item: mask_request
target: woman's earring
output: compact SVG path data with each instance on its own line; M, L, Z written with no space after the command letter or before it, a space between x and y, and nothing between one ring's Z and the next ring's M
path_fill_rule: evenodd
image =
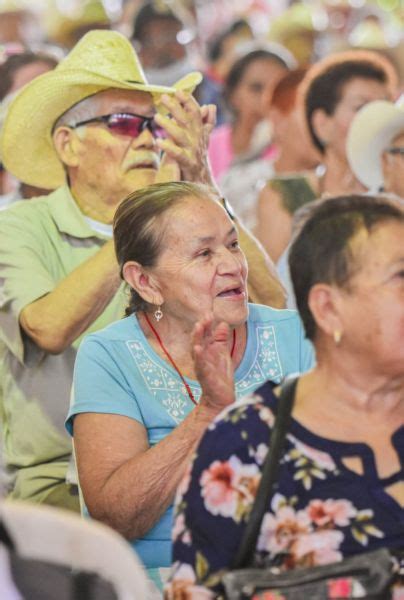
M154 316L157 322L158 322L162 319L163 315L163 313L161 309L161 306L158 306L157 310L154 312Z
M333 332L333 336L336 347L337 346L340 344L342 338L342 334L340 330L336 330Z

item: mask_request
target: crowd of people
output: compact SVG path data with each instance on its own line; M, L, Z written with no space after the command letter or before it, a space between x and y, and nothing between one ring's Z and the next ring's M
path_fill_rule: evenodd
M234 13L224 23L218 7L215 24L197 2L123 2L115 22L102 2L88 2L37 43L16 27L14 41L0 37L0 259L0 398L1 476L7 498L67 510L104 523L125 537L144 565L153 593L174 600L220 597L224 592L222 579L232 566L255 500L285 380L296 377L292 416L275 491L267 505L256 548L256 563L274 564L281 571L331 563L383 547L394 553L404 548L404 140L403 65L392 50L404 43L402 14L385 14L375 5L354 8L346 2L323 4L322 20L306 4L286 3L281 14ZM370 24L379 32L378 44L361 39L357 29ZM338 45L337 27L344 27L349 47ZM12 12L14 21L27 19L27 7ZM394 595L404 587L396 581Z

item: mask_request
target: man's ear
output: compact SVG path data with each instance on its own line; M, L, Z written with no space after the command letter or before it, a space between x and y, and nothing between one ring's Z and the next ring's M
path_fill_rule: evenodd
M318 283L313 286L310 290L308 300L308 305L318 328L326 334L330 336L334 336L336 332L343 333L343 324L339 312L339 299L340 291L336 288L328 284Z
M122 272L124 280L147 302L158 306L163 304L164 300L159 288L152 275L139 263L135 261L129 261L124 264Z
M322 109L316 109L313 113L311 117L312 126L314 131L316 135L319 139L324 147L331 141L333 134L333 130L335 126L332 121L329 115Z
M62 163L69 167L74 167L78 166L79 160L78 148L81 143L81 141L75 130L65 126L62 126L57 128L53 135L53 142L57 153Z

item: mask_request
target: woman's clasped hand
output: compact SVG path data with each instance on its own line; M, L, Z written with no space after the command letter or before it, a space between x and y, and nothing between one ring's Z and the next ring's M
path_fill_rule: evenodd
M110 525L129 539L153 578L159 583L162 571L171 565L171 541L172 505L176 489L189 463L196 444L211 421L237 398L255 389L267 379L280 382L285 374L305 371L313 365L312 345L305 339L298 313L247 303L247 262L239 246L236 226L223 207L217 194L206 186L183 182L155 184L132 194L118 206L114 221L115 250L123 278L131 290L127 317L85 338L80 347L76 361L72 401L67 426L73 435L79 479L86 508L90 515ZM210 349L205 361L195 368L193 358L204 352L207 345ZM210 374L219 376L220 396L210 380ZM205 382L203 394L198 380L201 376Z

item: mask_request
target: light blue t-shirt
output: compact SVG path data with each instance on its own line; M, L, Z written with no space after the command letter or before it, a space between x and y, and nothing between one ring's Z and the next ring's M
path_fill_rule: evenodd
M153 446L163 439L191 412L194 407L177 372L152 349L140 327L136 317L132 315L110 325L104 329L86 337L80 347L76 358L72 401L66 425L68 431L72 435L74 415L87 412L116 414L132 418L143 424L147 431L149 444ZM278 383L288 374L306 371L314 365L313 345L305 339L300 319L295 311L274 309L256 304L249 306L249 317L247 323L247 344L243 358L235 373L237 398L255 390L268 378ZM158 522L142 539L133 541L133 545L145 566L152 569L171 565L171 540L172 508L170 507ZM201 394L201 388L197 381L185 378L197 402Z

